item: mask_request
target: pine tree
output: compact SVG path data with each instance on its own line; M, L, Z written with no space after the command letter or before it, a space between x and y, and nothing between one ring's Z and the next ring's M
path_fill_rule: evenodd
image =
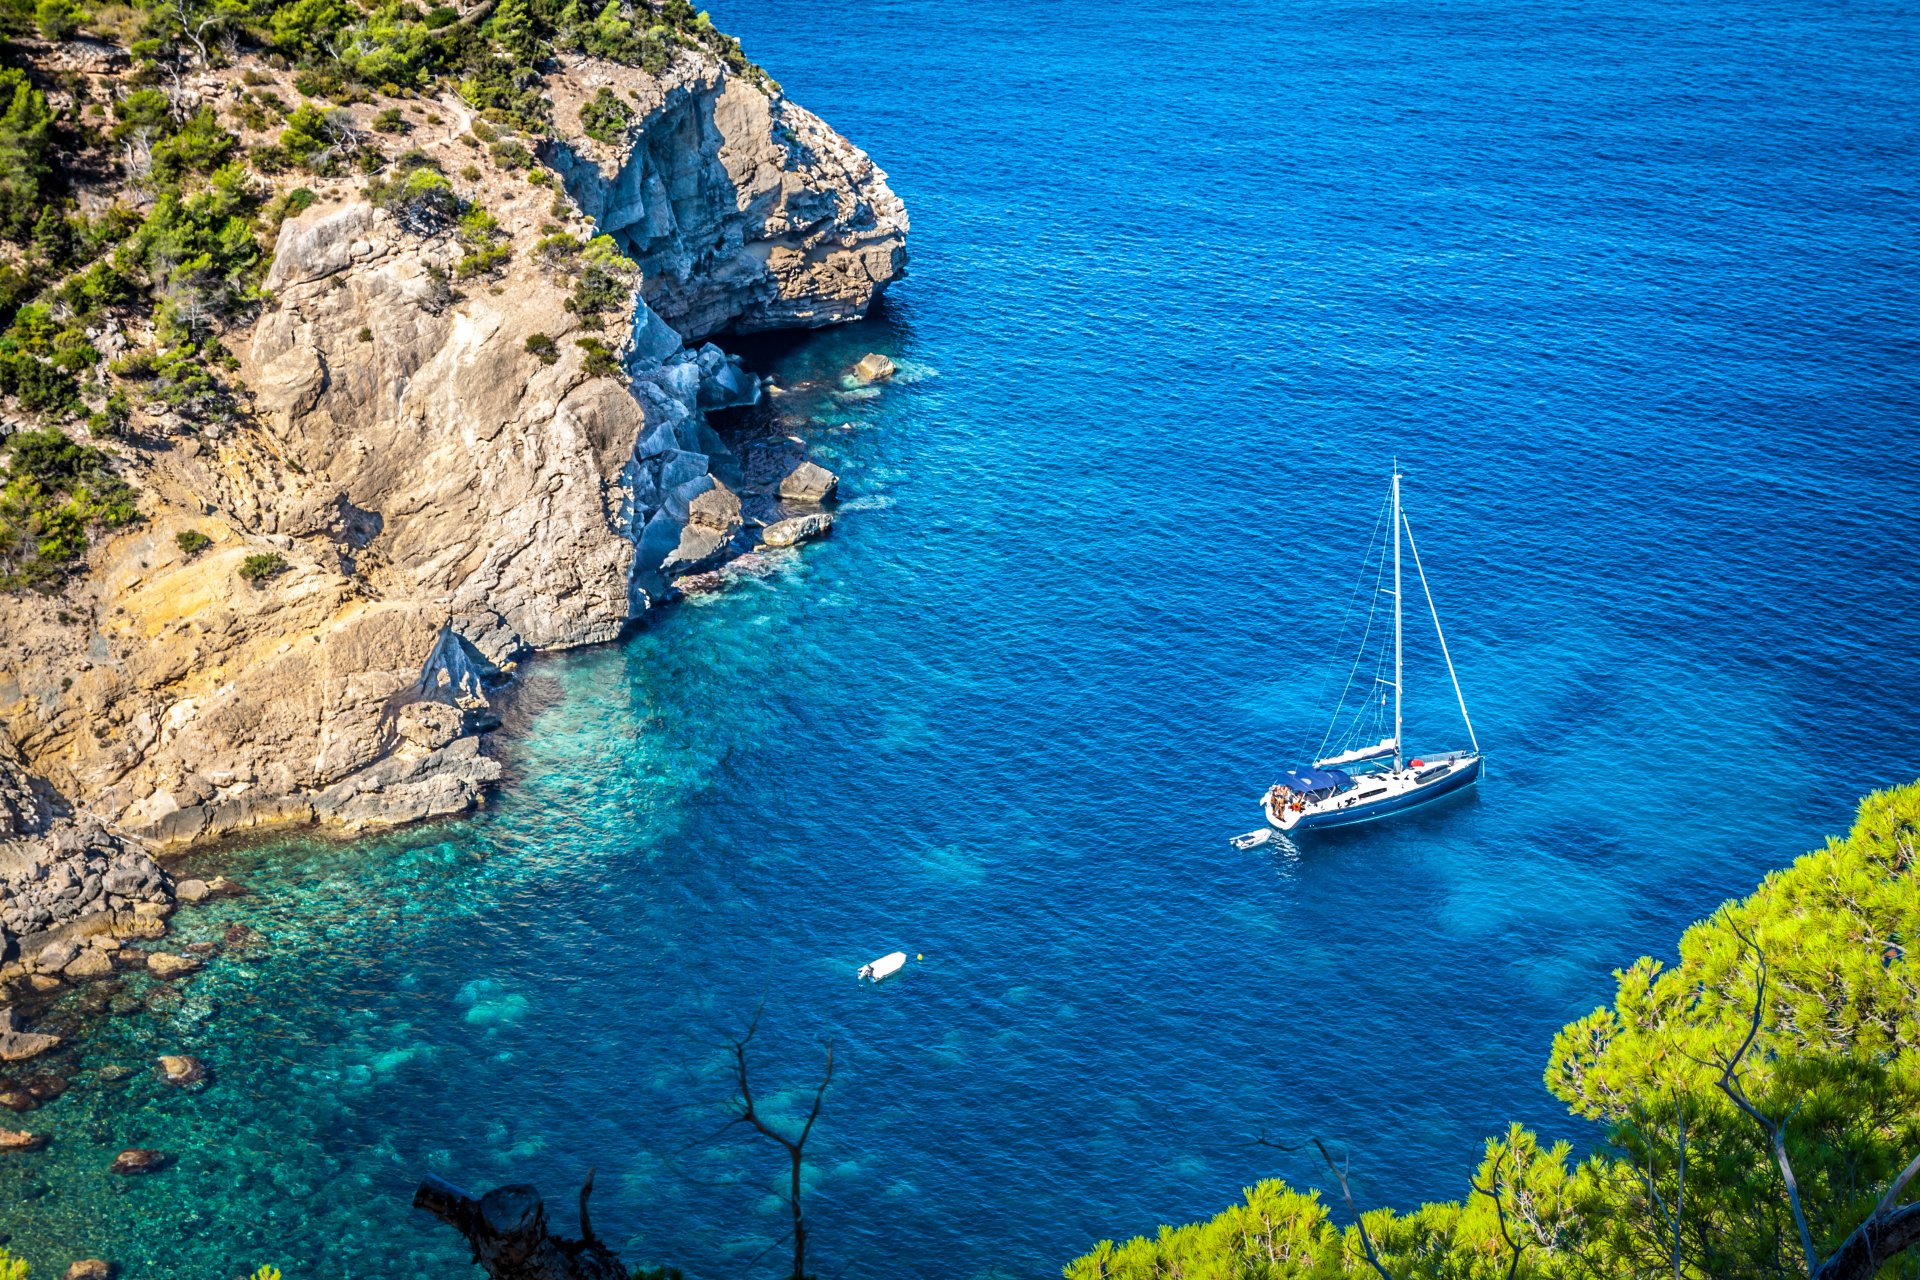
M539 60L541 48L533 17L526 0L502 0L492 22L492 35L518 68L531 68Z
M53 117L43 94L32 86L23 70L0 66L0 236L17 241L31 229L41 210L42 196L51 174L48 158Z

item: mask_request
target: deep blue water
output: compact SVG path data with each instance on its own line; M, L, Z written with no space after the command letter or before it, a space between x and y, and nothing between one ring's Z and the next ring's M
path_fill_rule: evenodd
M562 1221L584 1168L599 1166L596 1224L635 1261L674 1261L699 1278L779 1273L778 1151L706 1144L729 1088L719 1042L765 1004L755 1083L790 1114L832 1036L838 1061L809 1183L821 1275L1045 1276L1097 1239L1211 1213L1260 1175L1313 1179L1306 1160L1253 1144L1257 1131L1346 1141L1369 1203L1457 1196L1484 1137L1514 1119L1587 1143L1539 1082L1553 1031L1611 995L1609 974L1849 821L1858 794L1920 774L1913 451L1920 440L1916 11L1890 3L1221 4L731 0L715 15L802 100L875 154L914 213L913 275L868 324L755 351L795 387L795 427L843 477L850 508L834 538L714 601L677 608L623 645L538 661L513 713L512 782L479 817L346 845L291 838L223 856L253 894L181 918L186 939L245 920L269 942L219 959L165 1018L118 1019L87 1042L71 1093L32 1117L58 1144L0 1164L0 1226L46 1271L100 1253L147 1277L223 1277L271 1260L290 1278L465 1273L458 1241L406 1207L417 1176L540 1183ZM1263 786L1320 740L1342 606L1394 456L1491 771L1468 801L1287 850L1232 851ZM1415 748L1459 745L1448 688L1414 620L1408 731ZM168 1049L201 1053L217 1075L202 1095L93 1083L86 1072ZM835 395L833 379L866 349L890 352L912 375L869 401ZM173 1173L117 1184L101 1170L135 1142L180 1151ZM856 986L852 967L897 946L926 957L882 989Z

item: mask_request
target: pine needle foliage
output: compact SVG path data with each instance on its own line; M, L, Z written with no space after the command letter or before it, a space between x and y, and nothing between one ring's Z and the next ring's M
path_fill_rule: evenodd
M1547 1148L1518 1124L1489 1141L1462 1199L1401 1212L1378 1208L1341 1227L1318 1194L1264 1181L1214 1219L1117 1244L1107 1240L1063 1270L1068 1280L1321 1280L1359 1276L1400 1280L1635 1280L1644 1276L1702 1280L1823 1275L1920 1149L1920 782L1866 797L1850 835L1800 859L1686 931L1672 963L1645 956L1618 973L1614 1002L1565 1027L1552 1046L1545 1081L1574 1114L1602 1125L1602 1149L1581 1161L1564 1142ZM1920 1259L1912 1249L1873 1260L1879 1280L1920 1278ZM1799 1232L1783 1169L1792 1169L1808 1230ZM1777 1126L1786 1161L1773 1149L1768 1125ZM1889 1200L1915 1200L1912 1183Z

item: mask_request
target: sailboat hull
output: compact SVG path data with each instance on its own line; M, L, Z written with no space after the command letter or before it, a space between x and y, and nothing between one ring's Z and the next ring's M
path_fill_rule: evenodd
M1285 811L1276 817L1270 806L1266 807L1269 824L1285 832L1355 825L1401 814L1463 791L1478 782L1482 771L1483 757L1471 753L1451 762L1451 767L1426 781L1413 781L1412 785L1393 785L1390 777L1383 793L1370 792L1368 777L1350 791L1330 796L1306 807L1303 811Z

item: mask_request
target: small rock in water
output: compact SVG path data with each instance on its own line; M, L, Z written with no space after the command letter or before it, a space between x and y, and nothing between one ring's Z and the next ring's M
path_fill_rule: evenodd
M225 946L229 948L243 949L261 944L266 940L265 935L246 924L235 922L227 926L222 939Z
M868 353L854 366L854 376L864 383L868 383L890 379L897 371L897 365L887 357L878 353Z
M154 1149L137 1149L125 1149L117 1155L109 1169L110 1173L128 1176L156 1173L167 1167L172 1158L168 1153Z
M127 1016L138 1012L145 1007L143 1003L138 997L123 992L112 997L108 1005L109 1012L117 1016Z
M99 1068L96 1073L96 1078L101 1082L110 1084L123 1082L133 1074L133 1069L121 1064L108 1064Z
M833 472L810 461L802 461L779 483L778 494L781 499L819 505L832 501L837 495L838 478Z
M186 944L182 947L183 951L196 956L205 956L214 952L218 946L218 942L211 940L204 940Z
M59 978L49 974L35 972L28 977L28 985L37 993L44 994L59 990L63 984Z
M204 1082L208 1074L204 1065L199 1059L190 1055L161 1055L157 1061L162 1078L166 1083L178 1087L187 1087Z
M169 980L190 974L200 967L200 961L187 956L164 952L154 952L147 957L148 970L159 978Z
M60 1044L60 1036L21 1030L12 1006L0 1008L0 1061L24 1061L50 1050Z
M761 535L765 545L773 547L786 547L823 536L833 528L833 517L825 513L812 513L807 515L779 521L767 527Z
M49 1139L44 1135L0 1128L0 1151L35 1151L44 1147Z
M111 1280L113 1269L111 1264L101 1259L85 1259L73 1262L65 1272L63 1280Z
M175 883L175 896L180 902L197 903L208 897L211 891L208 883L200 879L187 879Z

